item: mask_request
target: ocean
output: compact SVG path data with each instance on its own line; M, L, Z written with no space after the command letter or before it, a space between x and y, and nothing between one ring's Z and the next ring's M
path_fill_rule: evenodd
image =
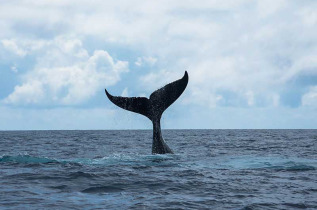
M98 130L87 131L78 130L74 131L0 131L0 209L7 209L303 209L317 209L317 130L163 130L163 137L175 154L151 155L152 137L152 130Z

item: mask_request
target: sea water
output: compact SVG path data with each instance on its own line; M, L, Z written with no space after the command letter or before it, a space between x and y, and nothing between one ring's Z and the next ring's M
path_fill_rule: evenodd
M194 209L293 209L302 208L313 209L317 207L317 130L163 130L163 137L176 154L151 155L152 137L152 130L139 130L109 131L0 131L0 208L7 209Z

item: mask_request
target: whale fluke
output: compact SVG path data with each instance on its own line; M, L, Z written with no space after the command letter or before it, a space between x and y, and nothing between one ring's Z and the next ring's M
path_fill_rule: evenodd
M147 117L152 121L153 125L153 138L152 153L157 154L172 153L172 151L167 145L163 139L161 134L160 121L161 117L163 113L171 104L177 100L184 91L188 83L188 74L186 70L184 76L180 79L168 84L161 88L155 91L151 94L149 99L145 97L127 97L113 96L105 89L106 94L110 101L116 105L124 109L141 114Z
M112 102L116 105L120 107L129 111L135 112L143 115L150 118L149 107L149 99L148 99L144 97L127 97L113 96L105 89L106 94L110 101Z

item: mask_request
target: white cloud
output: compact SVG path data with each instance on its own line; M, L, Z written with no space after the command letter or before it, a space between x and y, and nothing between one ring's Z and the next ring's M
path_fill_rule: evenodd
M182 100L188 105L201 105L210 110L223 106L247 107L251 108L266 107L277 108L283 106L283 92L299 77L303 76L316 78L317 72L317 5L317 1L273 0L266 1L234 0L220 1L216 0L178 1L144 1L137 0L107 1L97 0L90 4L85 1L64 0L60 1L19 0L2 2L0 9L0 55L12 53L23 58L30 56L35 60L34 69L23 76L20 84L16 86L15 91L4 100L8 103L14 104L35 103L52 103L59 104L80 103L94 95L96 89L116 83L120 78L121 73L128 71L127 63L113 58L105 51L93 51L100 46L107 46L109 51L120 57L120 49L126 49L124 55L137 66L150 66L149 70L145 71L140 68L133 72L133 80L137 85L131 85L129 91L134 93L133 87L137 87L147 94L160 87L182 76L186 69L189 73L189 84ZM306 107L315 104L315 89L311 88L302 98L302 105ZM309 85L315 87L314 81L313 84L301 84L305 89ZM20 74L23 69L18 65Z
M23 57L24 56L28 53L27 52L19 47L17 45L14 40L8 40L4 39L6 40L1 40L1 42L4 48L19 56Z
M246 100L247 98L247 103L249 106L253 106L255 103L254 93L251 91L247 91L245 94Z
M17 66L16 65L12 65L14 66L10 66L12 67L10 68L12 72L17 73L18 71Z
M314 87L311 87L307 93L302 96L302 105L307 106L317 107L317 86L312 86Z
M193 87L192 89L191 96L184 100L185 104L188 104L193 103L193 104L205 106L210 108L214 108L220 103L223 101L223 97L221 95L214 93L206 93L205 91L201 91L200 89Z
M98 108L58 107L49 109L27 108L20 108L18 107L12 108L0 105L0 130L58 130L95 129L130 129L151 128L151 122L141 115L137 116L133 113L129 113L123 110L118 109Z
M122 91L121 96L124 97L128 97L129 96L128 89L129 88L126 88Z
M143 90L149 91L151 93L157 89L158 89L169 83L174 81L175 80L182 78L182 75L183 77L185 71L181 72L169 71L165 69L163 69L157 72L152 72L142 76L140 76L140 81L139 85L142 86Z
M22 102L27 104L30 103L40 103L45 97L42 81L37 80L33 80L30 82L28 82L20 86L16 86L13 93L8 96L4 101L6 103L10 103L15 104L20 103Z
M136 63L135 61L135 65L140 66L147 65L151 66L155 65L156 61L157 63L157 58L155 58L150 56L146 57L148 56L144 56L142 57L138 57Z
M317 49L317 40L313 37L317 36L317 27L310 24L304 24L303 12L299 14L294 11L306 10L310 7L317 9L317 5L313 3L309 5L298 4L293 1L273 1L269 3L245 1L241 4L226 8L223 14L208 16L201 7L193 17L190 12L195 12L195 9L187 9L187 15L176 15L167 27L168 42L159 46L161 56L166 55L162 60L168 63L168 72L165 68L159 72L151 72L140 79L149 85L156 84L157 76L167 82L169 79L168 74L179 72L189 69L191 99L193 103L203 100L200 96L213 97L207 104L221 103L220 96L224 98L228 97L220 92L232 92L251 106L258 106L264 103L269 106L277 106L282 90L288 83L301 74L316 75L317 71L316 55ZM312 16L312 9L307 16ZM202 93L197 95L197 90Z
M93 96L99 88L107 87L116 84L120 79L120 74L128 71L128 63L123 61L115 61L105 50L96 50L90 57L87 51L83 48L80 40L76 39L68 39L59 37L54 40L46 42L41 49L35 49L38 54L38 61L33 70L24 75L22 84L15 87L14 91L3 101L8 104L75 104L83 102ZM35 53L33 50L28 53Z
M14 39L2 39L1 42L6 52L10 52L18 56L23 57L29 54L31 54L38 51L43 49L43 48L48 46L52 44L50 41L44 40L36 40L22 39L18 40ZM61 37L57 37L55 41L56 43L57 41L57 39L61 39Z

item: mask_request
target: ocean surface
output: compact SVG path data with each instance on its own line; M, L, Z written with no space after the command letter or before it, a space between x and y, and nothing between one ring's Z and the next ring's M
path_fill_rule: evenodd
M7 209L303 209L317 209L317 130L163 130L163 135L169 146L174 150L175 154L163 155L151 155L152 130L125 130L121 131L0 131L0 209Z

